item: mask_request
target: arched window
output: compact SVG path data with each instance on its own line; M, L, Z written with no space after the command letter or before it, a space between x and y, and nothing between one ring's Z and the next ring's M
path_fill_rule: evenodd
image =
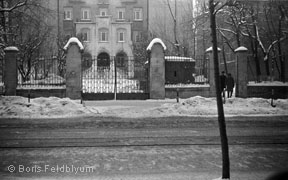
M117 28L117 42L125 42L126 40L126 29L119 28L118 30Z
M97 65L99 69L105 69L110 67L110 58L109 54L108 54L104 52L100 53L97 57Z
M100 30L99 28L99 41L102 42L108 42L109 40L109 30L105 28L101 28Z
M128 63L128 58L126 53L122 51L116 54L116 63L117 67L126 67Z

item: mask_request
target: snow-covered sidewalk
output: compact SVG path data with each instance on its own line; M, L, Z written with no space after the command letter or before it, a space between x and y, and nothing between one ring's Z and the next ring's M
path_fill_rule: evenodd
M61 99L56 97L42 98L44 97L31 99L29 103L27 98L14 96L0 96L0 117L21 118L51 118L91 116L110 116L130 118L153 117L182 116L217 116L216 98L208 98L197 96L186 99L181 99L178 104L175 99L156 100L128 101L85 101L84 104L80 104L80 100L73 100L66 98ZM249 98L245 99L241 98L232 98L230 99L226 99L224 106L225 115L230 116L266 115L288 115L288 99L282 99L274 100L273 104L277 107L271 107L271 99L255 98Z

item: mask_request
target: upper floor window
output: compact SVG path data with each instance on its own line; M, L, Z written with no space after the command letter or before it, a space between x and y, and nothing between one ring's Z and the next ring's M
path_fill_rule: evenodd
M82 20L89 20L90 18L90 9L86 8L84 8L80 11L82 11Z
M117 32L117 41L120 42L125 42L125 38L126 30L124 29L118 29Z
M141 21L143 19L142 14L142 8L134 8L134 20L139 21Z
M104 17L108 15L108 9L104 8L101 8L100 11L100 16Z
M123 8L119 9L118 10L118 20L124 20L125 18L125 9L121 9Z
M64 8L64 20L72 20L73 19L72 8Z
M109 38L108 33L109 33L108 29L102 28L104 29L99 29L99 41L102 42L108 42Z

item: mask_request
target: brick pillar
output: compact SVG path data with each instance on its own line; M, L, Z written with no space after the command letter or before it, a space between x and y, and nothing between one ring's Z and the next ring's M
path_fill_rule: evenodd
M235 78L236 88L235 96L237 97L246 98L247 96L247 88L248 80L247 59L248 49L245 47L241 46L235 50L236 56L236 77L233 78Z
M83 46L82 45L77 38L73 37L74 38L70 38L70 39L64 48L65 49L67 53L66 62L66 96L71 99L81 99L82 87L82 75L81 70L82 72L82 62L81 64Z
M4 49L5 55L4 60L5 60L4 79L5 91L5 95L10 96L15 96L16 94L16 90L18 82L17 62L17 54L19 51L17 47L8 47Z
M208 53L209 59L208 76L210 88L209 95L211 97L216 97L216 93L215 78L215 73L214 62L213 58L214 58L213 54L213 50L211 46L210 49L209 47L206 51L207 55ZM222 49L218 48L218 52L222 51L220 50Z
M159 43L155 43L151 48L150 57L149 77L149 87L150 99L165 99L165 60L164 53L165 47Z

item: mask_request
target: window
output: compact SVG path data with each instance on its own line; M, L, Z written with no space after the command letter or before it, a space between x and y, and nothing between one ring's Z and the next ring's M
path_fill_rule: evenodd
M108 12L107 14L108 10L105 8L101 8L100 11L100 16L104 17L107 16Z
M100 29L99 32L99 41L102 42L108 42L108 30L106 29Z
M64 8L64 20L72 20L73 16L72 18L72 8Z
M122 32L118 32L118 42L125 42L124 38L125 34L123 31Z
M142 20L142 8L135 8L134 11L134 20L138 21Z
M125 9L118 9L118 20L124 20L125 16Z
M82 9L82 20L89 20L90 18L90 9Z
M88 29L82 29L81 32L81 39L85 42L86 42L90 41L90 30Z
M136 42L140 42L142 38L142 32L140 31L133 31L133 41Z
M126 34L126 29L119 28L121 29L117 29L117 42L125 42L126 36L125 38Z

